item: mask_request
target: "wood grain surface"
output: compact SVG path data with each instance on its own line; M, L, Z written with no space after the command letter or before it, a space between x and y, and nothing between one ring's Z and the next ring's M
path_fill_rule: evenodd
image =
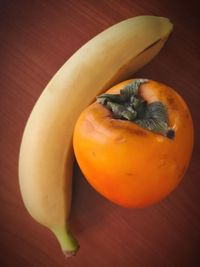
M197 1L184 1L112 0L92 0L88 1L80 0L48 0L44 1L24 0L0 0L0 7L0 124L0 263L0 267L59 267L63 266L76 267L194 267L200 266L200 127L200 114L199 110L200 102L200 75L199 30L200 22ZM65 260L57 242L51 233L32 219L25 209L20 195L18 181L18 155L21 138L26 121L33 106L46 84L58 69L77 49L94 36L108 27L124 19L134 16L148 14L169 17L174 24L174 31L162 52L149 64L133 77L141 77L150 78L170 85L180 93L189 105L193 117L195 129L195 146L190 166L183 180L177 189L167 198L158 204L148 208L135 210L121 208L111 203L98 194L86 181L76 165L74 171L73 201L70 222L74 234L79 241L81 247L76 257Z

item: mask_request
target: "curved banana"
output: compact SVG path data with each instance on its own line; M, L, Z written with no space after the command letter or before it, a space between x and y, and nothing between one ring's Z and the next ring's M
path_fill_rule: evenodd
M95 96L110 87L115 83L127 78L133 73L146 64L158 53L164 44L173 28L168 19L160 17L148 16L140 16L125 20L109 28L92 39L76 52L63 66L55 75L46 87L35 105L26 125L23 136L21 145L19 161L19 179L21 192L26 208L34 219L51 230L56 236L65 255L74 255L78 248L78 244L69 232L68 227L68 218L70 210L71 196L71 183L73 162L74 156L72 148L72 142L73 128L80 113L84 108L94 100Z

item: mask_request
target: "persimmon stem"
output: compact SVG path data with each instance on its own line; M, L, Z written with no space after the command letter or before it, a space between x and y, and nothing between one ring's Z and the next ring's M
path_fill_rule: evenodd
M174 138L175 134L174 130L169 127L169 124L167 108L162 102L158 101L148 104L139 94L139 88L142 83L149 82L145 79L138 79L131 83L130 83L120 90L120 94L103 94L97 97L97 102L101 104L112 112L114 118L117 119L128 120L133 122L144 128L153 132L162 134L170 139Z

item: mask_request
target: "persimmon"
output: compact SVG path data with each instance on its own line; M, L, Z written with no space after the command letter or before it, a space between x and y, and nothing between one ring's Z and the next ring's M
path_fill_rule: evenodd
M125 207L135 208L147 206L163 199L178 185L182 178L188 167L192 152L193 142L193 124L190 112L185 102L175 90L161 83L150 80L142 80L136 79L122 82L113 87L104 94L98 97L96 102L93 103L84 110L79 117L75 126L73 140L73 144L76 158L81 170L88 181L98 192L111 201Z

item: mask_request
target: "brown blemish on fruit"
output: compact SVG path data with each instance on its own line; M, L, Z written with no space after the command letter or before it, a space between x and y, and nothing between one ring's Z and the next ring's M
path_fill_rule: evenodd
M142 130L138 129L130 129L132 133L138 136L144 136L142 137L147 136L147 132L146 131L141 129Z
M167 99L169 105L172 109L177 110L178 109L176 103L176 102L172 96L168 96Z
M125 173L126 176L133 176L133 173L129 172Z
M92 150L92 154L95 158L96 157L96 153L93 151Z
M135 128L128 124L135 124L134 122L122 121L118 122L120 121L117 119L117 123L115 119L111 119L113 120L110 120L110 127L116 129L123 130L125 132L129 132L131 134L143 137L146 137L148 135L147 130L143 130L142 128L140 129L139 127Z

